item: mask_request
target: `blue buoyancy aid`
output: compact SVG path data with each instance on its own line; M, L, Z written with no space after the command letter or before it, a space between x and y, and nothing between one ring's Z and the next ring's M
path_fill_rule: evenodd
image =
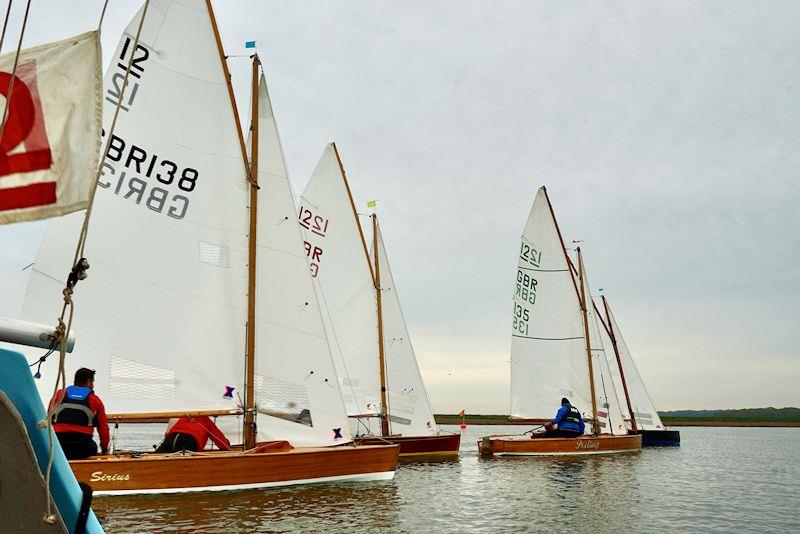
M89 387L72 385L67 387L64 397L54 411L53 422L58 423L92 427L94 423L95 414L90 408L89 398L93 390Z
M582 435L585 429L585 424L581 415L580 412L569 404L564 404L558 411L555 418L551 421L553 424L557 424L559 429L579 431Z

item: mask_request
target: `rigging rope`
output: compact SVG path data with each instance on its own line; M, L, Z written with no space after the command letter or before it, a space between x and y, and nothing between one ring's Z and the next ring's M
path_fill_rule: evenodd
M9 0L4 21L2 32L2 35L0 35L0 52L2 52L2 48L4 41L6 33L8 23L13 2L13 0Z
M114 114L107 136L106 144L93 181L93 186L90 190L90 195L88 200L87 207L81 232L73 261L73 265L77 263L79 258L84 256L85 245L88 233L88 227L93 208L93 204L101 172L110 151L110 147L124 94L127 87L131 66L138 46L143 25L149 5L149 0L146 0L143 7L142 15L140 19L130 56L126 68L125 75L123 79L120 97L117 101Z
M54 343L58 345L59 351L58 372L53 392L53 400L43 420L39 422L40 428L48 428L50 450L45 478L46 486L49 493L52 467L54 458L52 417L56 408L62 399L65 385L64 367L68 335L71 330L75 307L72 297L75 287L79 281L86 278L86 271L90 265L83 255L98 181L110 149L110 144L116 124L124 94L127 87L129 75L135 53L138 46L143 25L150 1L146 0L142 12L120 92L120 97L117 102L113 119L107 135L107 142L93 180L93 187L91 188L83 223L73 259L72 267L63 292L63 306L54 334ZM44 519L47 523L55 523L56 518L52 511L52 498L48 498L46 515ZM28 0L22 31L24 34L30 0ZM6 105L6 112L11 92L10 87ZM60 383L62 395L57 398ZM23 43L21 33L19 47ZM15 74L17 61L15 58L14 72ZM68 316L66 325L63 319ZM10 81L13 85L14 75ZM20 52L18 46L17 59ZM0 139L2 135L2 129L0 129Z
M106 12L108 6L109 0L105 0L101 13L101 15L98 24L98 32L100 31L103 23Z

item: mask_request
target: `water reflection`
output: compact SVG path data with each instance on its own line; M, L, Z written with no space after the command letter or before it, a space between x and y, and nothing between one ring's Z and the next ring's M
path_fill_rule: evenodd
M328 484L300 486L269 490L254 490L231 492L207 492L190 495L134 496L122 498L98 498L95 504L96 513L111 531L158 531L167 526L178 530L201 526L206 530L312 530L339 529L343 527L382 528L393 529L398 528L400 503L397 486L391 482Z
M394 531L399 532L597 531L746 530L795 531L800 520L797 497L800 493L800 463L796 462L800 429L682 429L682 447L623 454L551 458L479 458L476 441L481 434L510 432L519 433L518 427L472 427L463 434L460 458L425 458L402 462L393 481L291 487L237 492L205 493L164 496L96 498L95 510L109 532L200 531L314 531L346 529L350 532Z

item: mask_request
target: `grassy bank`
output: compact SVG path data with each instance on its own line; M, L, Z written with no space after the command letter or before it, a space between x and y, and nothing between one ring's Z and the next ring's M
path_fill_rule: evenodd
M766 417L731 415L716 415L712 413L696 416L673 416L662 414L662 421L669 426L743 427L800 427L800 417ZM464 421L467 425L533 425L531 421L520 422L516 421L509 421L509 415L466 414ZM436 424L455 425L462 423L462 418L457 414L435 414ZM737 410L728 410L724 412L737 412Z

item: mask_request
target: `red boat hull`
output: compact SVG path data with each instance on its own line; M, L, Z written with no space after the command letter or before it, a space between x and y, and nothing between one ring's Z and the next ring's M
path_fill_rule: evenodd
M456 456L459 454L460 442L461 434L442 434L431 436L406 436L402 435L385 437L369 436L356 438L356 442L363 445L396 444L400 446L400 457L427 456L443 456L447 455Z

